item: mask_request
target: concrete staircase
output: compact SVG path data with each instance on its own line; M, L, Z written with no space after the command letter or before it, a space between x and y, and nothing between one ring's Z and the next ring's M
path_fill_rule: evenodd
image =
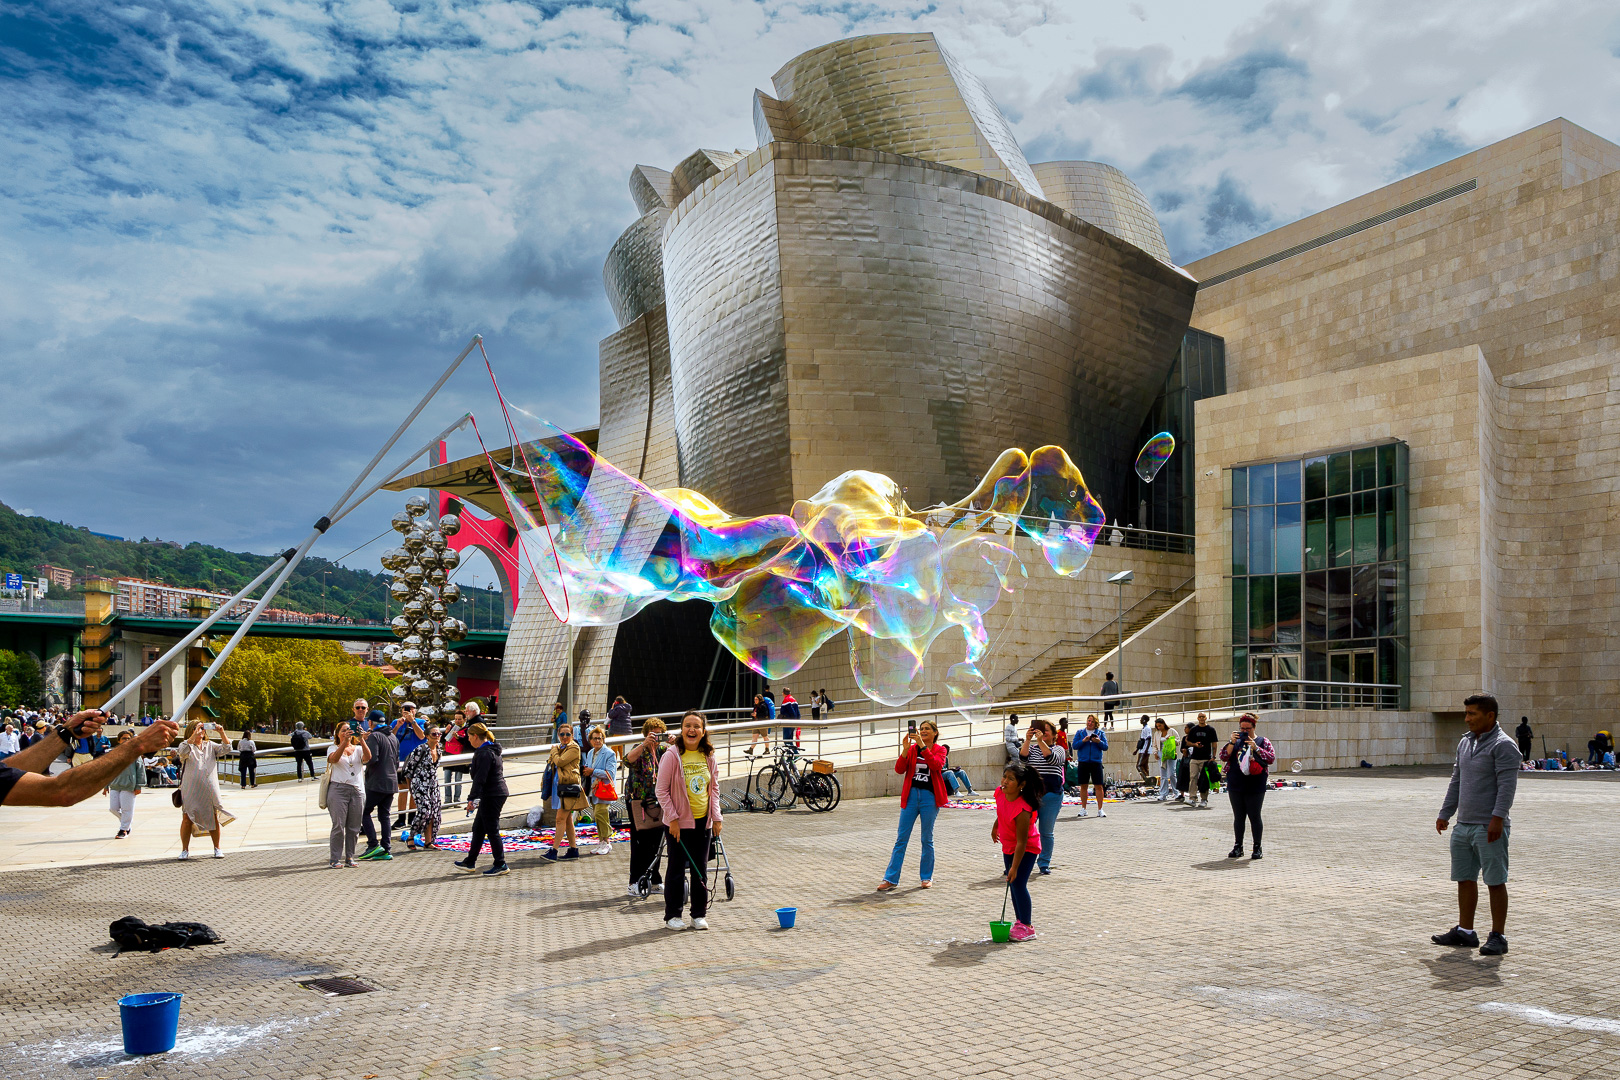
M1094 641L1088 645L1076 645L1073 656L1059 656L1037 673L1016 687L1007 698L1015 700L1065 695L1071 692L1073 678L1114 650L1117 644L1117 636L1111 636L1105 641ZM1125 617L1124 637L1127 641L1179 602L1180 596L1168 595L1133 608Z

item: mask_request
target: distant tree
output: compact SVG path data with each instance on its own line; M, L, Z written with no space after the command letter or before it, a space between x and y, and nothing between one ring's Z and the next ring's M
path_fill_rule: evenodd
M39 662L29 653L0 650L0 707L41 707L44 703L44 684L43 675Z
M248 638L231 655L212 684L220 694L219 709L227 727L249 727L262 721L285 729L300 721L317 731L349 716L352 700L363 697L385 709L392 681L344 650L338 641Z

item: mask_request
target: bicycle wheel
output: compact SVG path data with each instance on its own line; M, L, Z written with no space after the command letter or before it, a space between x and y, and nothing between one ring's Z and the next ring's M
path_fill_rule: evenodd
M805 806L813 812L827 812L835 803L832 785L828 782L829 778L820 774L810 774L802 783Z
M829 811L836 808L841 801L841 785L836 775L828 775L825 778L831 788L832 794L832 798L831 805L827 808Z
M796 794L790 776L784 768L773 765L761 774L760 784L770 802L780 809L786 809L792 806L796 798Z

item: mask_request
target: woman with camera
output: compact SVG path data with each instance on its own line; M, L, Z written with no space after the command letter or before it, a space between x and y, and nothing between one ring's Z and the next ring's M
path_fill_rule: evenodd
M553 846L544 853L543 857L551 861L580 858L574 826L574 813L589 810L589 802L584 790L581 772L582 753L579 746L574 740L572 727L561 722L556 729L556 742L548 758L548 766L555 770L555 792L551 799L551 807L555 812ZM566 844L566 850L559 854Z
M625 754L627 773L626 792L627 813L631 835L628 896L639 896L638 883L649 867L653 893L663 893L662 878L657 867L659 844L664 828L656 788L660 757L670 750L665 741L666 724L655 716L644 721L642 741L628 748Z
M1019 750L1020 758L1034 770L1044 785L1038 818L1038 828L1041 844L1037 859L1037 871L1043 875L1050 874L1050 861L1055 846L1054 825L1061 806L1067 749L1057 737L1056 727L1042 718L1035 718L1030 724L1027 735ZM1103 815L1099 804L1099 817Z
M331 868L356 867L355 851L364 813L364 771L371 758L371 751L366 739L349 723L340 723L335 730L332 746L327 755L327 775L326 804L332 824L329 836L329 864Z
M921 888L931 888L935 861L933 831L939 808L948 801L944 776L946 752L938 743L938 728L932 719L924 719L915 731L910 731L904 736L901 752L895 764L895 771L902 777L901 810L896 840L884 876L877 887L878 891L888 891L897 887L912 830L918 819L922 820L922 850L919 870Z
M180 829L182 849L178 859L189 860L189 845L194 832L207 832L213 841L213 858L224 858L220 846L220 829L235 819L223 808L218 785L217 764L223 752L229 749L222 730L214 722L192 721L179 750L182 766L177 804L183 811Z
M1220 751L1220 759L1225 763L1223 776L1233 810L1235 842L1228 858L1240 858L1243 854L1245 820L1252 826L1253 838L1252 859L1262 859L1262 826L1261 812L1268 784L1268 769L1275 761L1275 751L1269 740L1256 734L1257 717L1249 712L1239 717L1239 730L1233 732L1229 741Z

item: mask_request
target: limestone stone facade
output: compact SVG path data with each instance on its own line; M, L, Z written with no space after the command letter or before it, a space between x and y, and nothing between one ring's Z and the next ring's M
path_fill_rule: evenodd
M1620 148L1560 118L1193 264L1187 269L1202 280L1193 325L1226 339L1229 395L1198 404L1199 673L1219 677L1228 633L1229 514L1223 510L1222 471L1234 465L1341 447L1373 436L1399 438L1411 445L1411 707L1454 714L1468 692L1483 689L1498 695L1510 726L1523 714L1555 744L1583 748L1593 729L1612 723L1610 702L1620 685L1620 495ZM1363 224L1438 195L1439 200L1377 224ZM1302 245L1308 250L1218 280Z

